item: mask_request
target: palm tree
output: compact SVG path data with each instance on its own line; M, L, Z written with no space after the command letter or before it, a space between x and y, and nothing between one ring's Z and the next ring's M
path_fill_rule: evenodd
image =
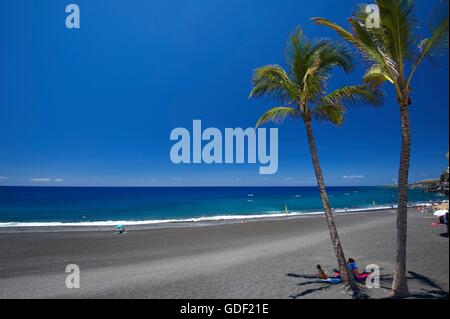
M322 18L312 18L317 24L324 25L334 30L344 39L356 48L370 65L364 77L365 83L375 87L387 82L391 83L395 89L397 102L399 106L401 126L401 142L400 163L398 179L397 243L397 250L392 289L394 296L400 297L409 295L406 276L407 213L409 168L410 162L411 134L409 115L409 107L412 103L410 95L412 91L411 84L414 75L418 67L425 59L440 56L448 50L448 28L449 24L448 13L448 0L441 0L432 15L430 36L420 41L416 26L417 20L413 14L413 0L376 0L380 15L380 28L369 28L365 25L369 17L365 6L361 5L349 20L350 26L350 32L334 23Z
M296 28L290 37L286 50L287 62L289 69L288 73L279 65L270 65L261 67L255 70L252 81L254 86L249 98L265 96L276 98L282 105L271 109L262 116L257 123L257 127L269 121L279 122L288 117L300 119L304 122L312 159L313 165L334 250L344 282L348 284L353 291L357 291L353 276L348 270L344 253L339 237L326 189L312 129L312 120L315 119L330 122L338 126L342 124L347 104L364 104L381 105L382 95L379 91L364 85L343 87L329 94L325 93L327 83L334 67L342 68L346 72L350 72L353 68L351 53L346 47L329 41L311 42L304 37L300 28Z

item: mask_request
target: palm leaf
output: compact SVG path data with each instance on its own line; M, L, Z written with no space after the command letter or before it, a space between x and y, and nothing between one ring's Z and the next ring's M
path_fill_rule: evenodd
M348 72L354 68L350 50L346 46L333 42L324 40L315 42L308 41L300 28L296 28L290 36L286 50L286 57L289 68L287 72L278 65L269 65L255 70L252 81L254 86L249 98L265 96L275 97L283 102L284 107L276 107L266 112L259 120L256 125L258 127L265 123L270 121L278 123L283 121L286 117L301 118L305 121L309 121L313 115L317 119L329 121L339 126L343 120L346 105L355 104L369 104L377 106L381 104L383 96L380 91L367 85L345 87L325 96L327 82L330 78L332 70L336 67ZM369 46L370 38L366 33L358 37L349 33L349 38L359 43L363 46ZM374 43L374 55L378 54L378 58L383 62L387 63L383 56L377 51L378 47ZM361 40L364 36L368 39Z
M421 56L428 57L436 56L440 56L444 54L448 50L449 44L449 19L447 15L447 18L440 23L432 32L432 37L425 39L419 44L419 48L421 52Z
M343 69L346 73L350 73L354 68L352 54L351 50L345 45L341 44L337 42L329 42L324 45L319 48L320 70L330 70L335 67L339 67Z
M301 88L305 88L305 80L310 77L311 74L315 74L317 69L320 67L319 52L323 46L329 45L327 41L313 42L309 41L304 35L301 29L298 26L290 35L286 48L286 60L290 70L289 74L291 79Z
M345 40L353 44L353 45L358 46L358 44L352 33L351 33L340 26L326 19L319 17L315 17L310 20L314 21L317 24L326 26L334 30Z
M389 73L391 78L395 78L399 75L396 69L396 64L382 48L379 44L376 37L369 31L357 17L349 18L348 20L352 28L352 32L346 30L340 26L326 19L317 17L312 19L316 24L327 26L335 31L345 40L354 46L363 56L367 60L373 63L383 66Z
M289 107L274 107L262 115L260 119L258 121L256 125L256 129L265 123L269 122L280 123L284 121L284 120L287 116L295 118L295 117L299 116L298 112L293 108Z
M419 43L419 55L413 66L412 70L407 83L408 87L417 68L425 58L432 60L433 58L442 56L448 51L449 45L449 26L448 5L448 1L445 0L440 2L438 6L436 6L431 15L431 36L423 40Z
M364 82L372 87L377 87L381 85L386 81L388 81L393 84L394 80L390 77L388 73L382 66L375 64L374 64L367 70L364 76Z
M357 39L358 45L357 47L362 54L365 59L369 61L383 66L391 75L391 76L396 78L398 75L397 65L395 60L385 51L383 45L377 42L377 38L374 33L369 30L359 21L355 18L351 18L347 20L350 22L354 36Z
M323 104L334 104L346 106L355 105L361 105L363 104L375 106L382 106L384 96L381 90L375 89L371 87L364 85L356 85L354 86L349 86L338 89L324 97L322 101Z
M277 65L268 65L255 70L252 81L254 86L250 94L249 98L265 96L273 97L284 103L290 104L294 100L295 100L298 89L294 83L292 83L284 69Z
M344 115L347 109L343 105L339 104L330 103L328 104L321 104L320 106L316 107L312 110L312 114L316 120L330 122L337 126L341 126L344 120Z
M389 51L389 54L398 66L399 72L402 72L403 68L404 59L412 56L412 50L414 41L416 37L414 33L415 27L417 23L416 19L413 15L413 0L377 0L376 2L379 8L380 12L384 42L383 46Z

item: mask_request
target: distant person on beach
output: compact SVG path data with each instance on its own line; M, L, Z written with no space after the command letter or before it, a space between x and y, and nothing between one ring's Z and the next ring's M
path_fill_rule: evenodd
M447 229L447 234L449 234L449 224L448 226L449 213L446 213L445 215L440 218L440 223L444 225L446 225ZM442 221L441 219L442 217Z

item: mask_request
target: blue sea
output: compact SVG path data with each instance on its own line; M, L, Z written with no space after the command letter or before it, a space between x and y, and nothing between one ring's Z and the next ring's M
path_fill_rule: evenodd
M130 225L160 223L180 221L206 221L238 219L277 216L286 215L286 207L290 215L322 213L322 206L317 188L313 187L169 187L160 188L150 187L131 188L61 187L0 187L0 227L46 225L110 225L121 223ZM376 208L390 207L396 203L397 192L395 188L379 187L329 187L328 191L333 208L338 212L343 211L366 210ZM410 190L409 199L411 203L421 203L447 199L442 196L418 190Z

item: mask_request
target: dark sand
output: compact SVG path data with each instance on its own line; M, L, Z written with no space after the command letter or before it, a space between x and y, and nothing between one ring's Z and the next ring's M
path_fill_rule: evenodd
M336 265L327 228L323 215L284 220L247 222L203 227L188 227L144 230L132 229L125 235L114 235L112 231L27 232L23 233L0 232L0 298L232 298L352 298L341 285L328 286L308 277L314 274L317 263L330 272ZM337 216L337 222L347 257L354 257L361 266L376 264L381 267L381 289L362 289L371 298L388 297L395 257L395 212L378 212ZM442 227L432 228L433 217L411 210L409 221L408 264L410 290L415 298L448 298L449 284L449 240L441 234L447 230ZM66 264L78 264L81 270L81 289L66 289Z

